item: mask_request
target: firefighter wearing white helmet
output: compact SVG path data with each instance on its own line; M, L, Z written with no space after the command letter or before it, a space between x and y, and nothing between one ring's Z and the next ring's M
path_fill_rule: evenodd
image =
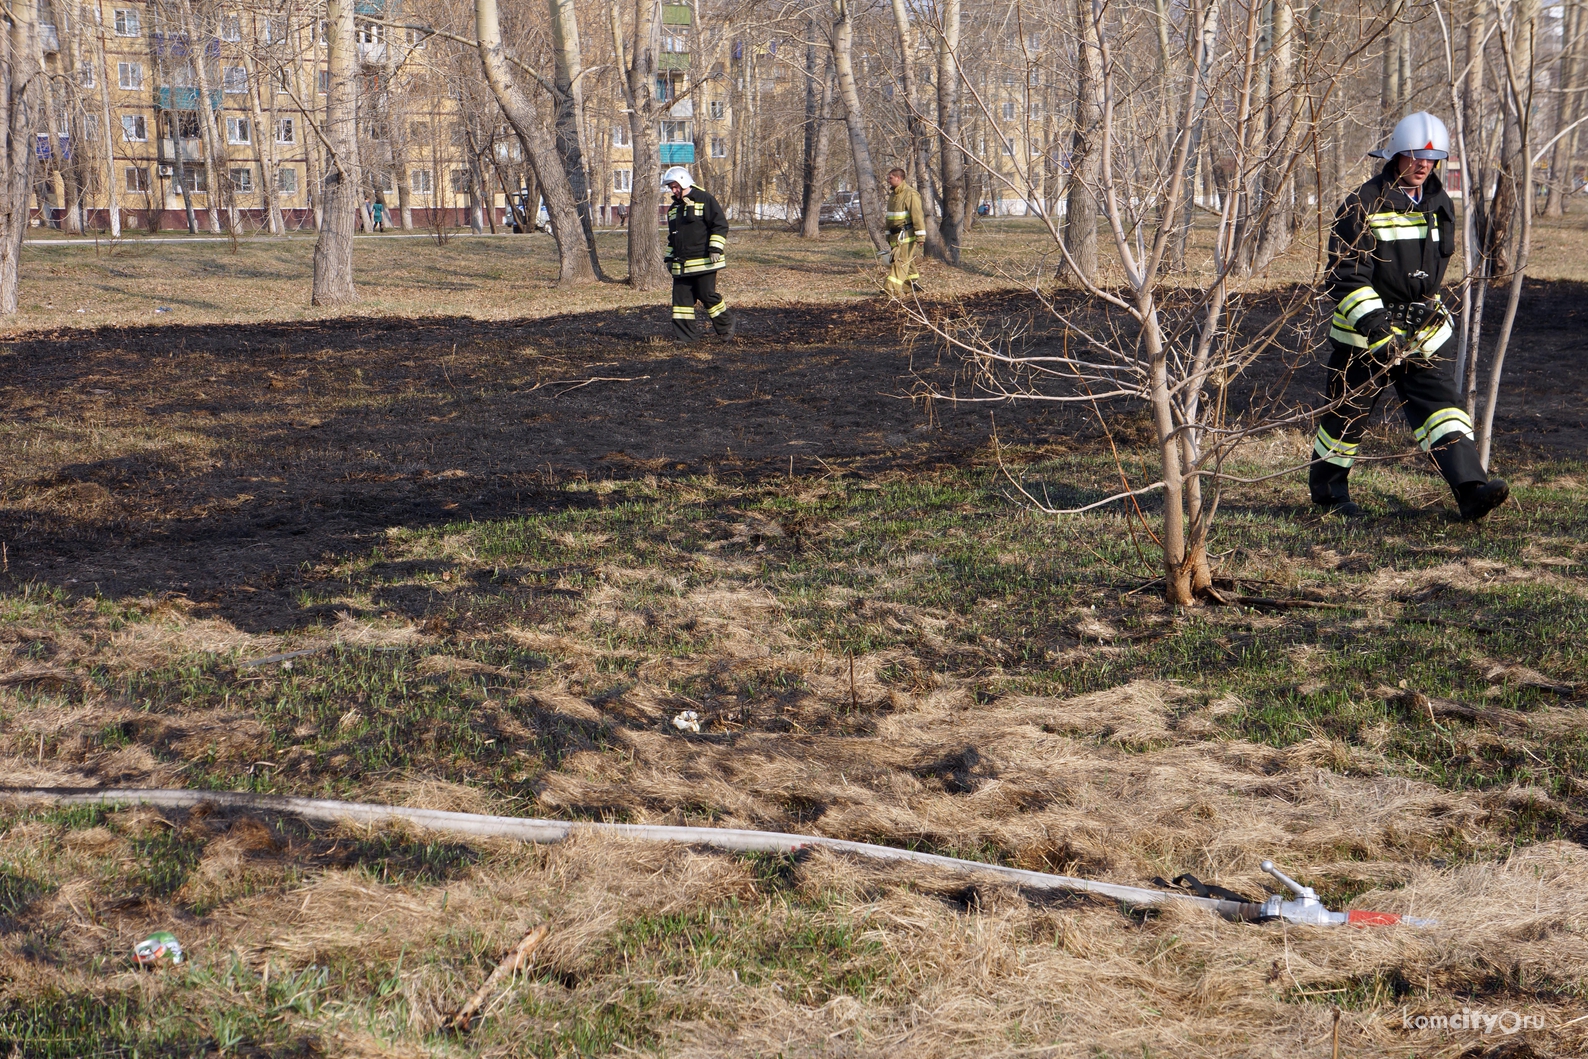
M726 302L716 290L717 272L724 268L724 254L729 227L725 213L712 196L694 185L691 175L685 167L675 166L664 172L661 183L673 193L667 215L669 239L665 259L673 276L672 317L675 337L681 341L694 341L703 335L697 319L696 302L702 305L717 334L725 338L733 336L734 322Z
M1329 293L1336 305L1329 334L1332 350L1328 367L1327 406L1319 421L1308 479L1312 500L1326 511L1350 517L1363 513L1349 495L1348 480L1367 422L1383 389L1394 385L1415 437L1452 488L1463 520L1479 520L1505 500L1509 489L1503 480L1489 478L1477 455L1471 420L1460 401L1446 352L1453 334L1452 315L1438 296L1454 246L1454 208L1435 171L1449 153L1449 134L1440 118L1421 111L1399 121L1386 146L1369 154L1387 160L1381 171L1346 199L1336 216L1329 244Z

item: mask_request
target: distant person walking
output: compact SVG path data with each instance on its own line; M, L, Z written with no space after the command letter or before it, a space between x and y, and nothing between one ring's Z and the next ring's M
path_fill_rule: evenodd
M905 183L906 175L904 169L894 168L886 177L890 192L887 205L886 220L891 256L891 265L885 284L886 293L892 296L901 296L907 283L912 290L918 290L919 273L917 263L926 235L925 214L921 198L917 191Z
M386 208L384 202L377 200L373 202L372 211L373 223L375 231L385 232L385 220Z
M667 212L669 239L665 259L673 276L672 315L675 337L680 341L693 342L704 333L696 319L696 302L702 304L718 335L726 339L734 335L734 322L726 302L716 290L717 272L724 268L724 253L729 226L724 212L713 196L694 186L690 173L680 165L666 171L662 181L672 194L672 201Z

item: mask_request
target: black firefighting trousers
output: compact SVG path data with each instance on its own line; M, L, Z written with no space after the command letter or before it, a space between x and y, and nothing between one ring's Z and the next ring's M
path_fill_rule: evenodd
M1333 504L1348 500L1348 477L1371 413L1387 385L1394 387L1421 449L1428 452L1453 490L1466 483L1488 481L1473 440L1473 427L1445 366L1409 358L1386 371L1369 351L1333 341L1328 370L1327 394L1331 408L1320 417L1309 476L1310 495L1315 503Z
M702 336L704 330L697 321L696 301L701 303L716 332L724 336L732 335L734 328L733 319L726 302L716 291L716 271L673 277L672 315L675 337L682 342L694 341Z

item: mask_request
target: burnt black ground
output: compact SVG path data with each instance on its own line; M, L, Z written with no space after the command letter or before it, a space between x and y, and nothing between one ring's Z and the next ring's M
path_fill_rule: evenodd
M717 476L932 470L984 458L994 429L1003 444L1079 448L1102 443L1097 416L1088 406L1038 402L957 404L912 398L926 389L977 395L961 363L892 310L877 305L742 308L739 339L680 348L667 341L666 307L504 322L463 319L350 319L258 326L113 328L28 334L0 345L0 392L19 436L57 437L65 428L104 439L100 451L63 458L24 456L0 472L0 527L11 584L35 580L109 597L176 592L245 629L280 629L319 619L292 601L307 566L376 544L387 528L494 518L604 502L598 495L562 488L569 478ZM1503 460L1588 453L1588 418L1581 396L1588 369L1588 287L1570 283L1529 283L1509 359L1495 445ZM1323 377L1302 327L1254 366L1237 390L1234 410L1310 401ZM1030 318L1033 345L1058 342L1060 330L1028 299L1009 294L942 311L992 325ZM1103 411L1121 443L1145 439L1141 412L1118 402ZM1245 307L1243 328L1256 329L1305 296L1285 292Z

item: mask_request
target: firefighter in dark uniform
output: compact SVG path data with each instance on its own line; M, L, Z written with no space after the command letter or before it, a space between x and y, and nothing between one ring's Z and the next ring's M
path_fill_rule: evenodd
M1422 111L1404 118L1395 128L1388 147L1371 153L1387 161L1381 172L1348 197L1337 214L1330 240L1329 294L1336 303L1331 325L1327 392L1329 407L1319 419L1309 480L1311 499L1327 511L1350 517L1363 513L1349 496L1348 477L1372 410L1386 385L1394 385L1416 439L1451 486L1463 520L1479 520L1509 496L1506 482L1489 478L1478 457L1472 426L1442 354L1453 336L1452 318L1437 295L1454 247L1454 208L1434 170L1449 153L1449 135L1442 121Z
M695 186L687 169L677 165L663 173L663 184L672 192L673 200L667 213L669 240L665 259L673 276L672 315L675 337L688 343L701 337L703 330L697 321L696 301L702 305L717 334L725 338L734 335L734 322L726 302L716 290L716 273L724 267L724 252L729 228L725 213L712 196Z

